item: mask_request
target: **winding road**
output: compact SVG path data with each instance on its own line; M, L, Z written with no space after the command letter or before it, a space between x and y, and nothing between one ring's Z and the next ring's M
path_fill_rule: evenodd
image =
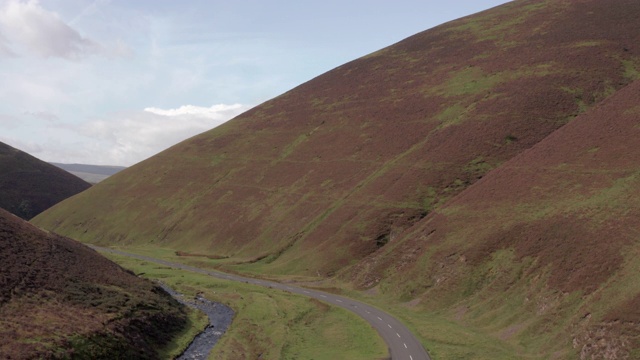
M402 323L392 316L381 310L356 300L341 296L316 290L299 287L272 281L250 278L204 269L145 256L112 249L88 245L94 250L126 256L175 268L208 275L216 278L247 283L267 287L314 298L327 303L344 308L360 316L374 327L387 344L391 358L395 360L430 360L428 353L417 339Z

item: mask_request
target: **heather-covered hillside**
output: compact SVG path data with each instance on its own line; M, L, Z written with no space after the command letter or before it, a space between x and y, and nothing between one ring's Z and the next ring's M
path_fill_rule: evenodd
M375 252L490 171L529 148L636 79L640 72L639 26L640 3L636 1L558 0L554 1L517 1L431 29L377 52L345 64L243 114L224 125L179 144L111 178L35 219L36 224L85 241L103 244L153 244L231 259L229 263L248 263L247 270L328 276Z
M186 314L181 305L162 290L148 281L138 278L84 245L63 237L47 233L0 209L0 339L0 354L3 359L67 358L90 359L158 359L157 350L186 325Z
M52 165L42 161L28 154L0 142L0 207L28 220L55 204L90 187L90 184L71 174Z
M584 359L636 359L640 354L640 170L640 81L636 81L520 155L507 162L432 213L418 225L398 237L397 241L343 274L363 288L375 286L380 291L391 294L399 301L411 301L418 311L443 310L462 323L468 323L527 347L546 340L548 354L572 348Z

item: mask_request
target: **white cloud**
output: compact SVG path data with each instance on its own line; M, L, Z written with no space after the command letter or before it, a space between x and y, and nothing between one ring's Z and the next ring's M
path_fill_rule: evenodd
M102 46L102 52L104 56L111 57L118 57L127 58L132 57L134 53L133 49L129 46L123 41L119 39L115 42L107 47Z
M12 147L20 150L29 154L33 156L38 157L37 155L33 155L43 151L41 144L31 141L23 141L18 139L6 137L4 136L0 136L0 142L4 143Z
M81 36L78 32L67 25L54 12L45 11L36 0L24 2L13 0L7 2L0 12L0 23L4 31L11 40L11 44L20 44L33 54L44 57L77 58L83 54L95 52L98 46L92 41Z
M70 21L69 22L70 25L73 25L79 21L83 18L90 16L98 12L100 7L107 5L112 1L109 0L96 0L86 7L77 15Z
M76 60L88 55L98 54L110 57L119 56L129 56L132 52L130 48L119 41L114 46L105 46L83 36L77 31L64 22L56 13L44 9L37 0L22 1L18 0L9 0L0 9L0 26L7 39L0 38L0 54L26 53L45 58L54 57Z
M42 160L69 163L130 166L162 151L177 143L222 124L250 107L238 104L229 105L221 104L208 107L201 107L189 105L167 110L151 108L143 111L120 112L79 124L63 121L54 114L46 111L24 112L19 117L0 113L0 127L7 130L15 126L15 132L0 134L0 141L24 151ZM25 136L16 136L21 133L29 135L29 140L23 140Z
M3 74L4 79L10 81L10 86L0 89L0 95L14 106L18 106L24 109L29 109L35 107L45 108L54 105L71 104L74 100L69 91L61 91L60 83L65 81L58 79L57 74L46 75L46 67L32 69L35 75L21 76L21 74ZM40 74L44 74L40 79L36 77Z
M37 119L43 120L49 122L57 122L59 119L56 115L50 112L44 111L26 111L22 114L30 116Z
M247 106L239 104L225 105L227 104L220 104L209 107L202 107L191 105L185 105L175 109L167 109L167 110L151 107L145 108L144 111L164 116L175 117L188 115L216 120L223 120L225 121L238 114L249 109Z
M4 114L0 114L0 127L3 129L13 129L17 128L20 123L20 119L15 116L11 115Z
M14 57L17 55L9 48L8 44L8 40L4 37L2 33L0 33L0 57Z
M131 165L147 158L179 142L215 127L234 117L250 107L238 104L230 105L221 104L206 108L190 105L182 106L176 109L167 109L147 108L142 111L116 114L108 118L91 121L80 128L79 133L91 143L86 157L95 163L115 165Z

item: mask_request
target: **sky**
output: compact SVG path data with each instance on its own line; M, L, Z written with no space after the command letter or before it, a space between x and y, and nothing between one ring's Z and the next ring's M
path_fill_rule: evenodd
M130 166L190 137L215 127L251 108L340 65L390 45L412 35L451 20L502 4L507 0L325 0L321 1L297 0L0 0L0 141L49 162Z

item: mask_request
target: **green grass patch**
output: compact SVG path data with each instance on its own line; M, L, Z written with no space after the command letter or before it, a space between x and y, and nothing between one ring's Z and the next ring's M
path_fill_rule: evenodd
M572 359L576 356L566 332L583 302L582 293L563 294L546 288L547 271L542 271L540 277L532 278L527 275L536 264L532 258L516 259L512 249L498 250L486 263L472 269L459 284L446 290L429 292L417 299L407 294L393 282L381 283L377 291L365 293L353 290L349 285L333 282L328 286L341 288L349 296L385 310L397 317L418 337L433 359L545 359L549 358ZM421 279L416 279L410 287L419 288ZM565 343L557 340L566 338ZM431 288L435 284L426 284Z
M518 44L512 41L508 42L505 39L506 35L517 31L519 24L525 23L526 19L541 10L545 9L549 5L549 1L541 1L529 5L521 6L520 9L512 9L518 4L510 4L504 5L500 8L483 16L477 16L459 21L459 25L450 27L450 30L461 33L467 32L473 34L478 42L483 41L494 41L505 47L516 45ZM505 12L509 14L509 17L504 17Z
M187 296L192 296L201 291L207 299L226 304L237 312L230 328L217 345L209 358L214 359L263 358L268 359L380 359L388 356L386 345L370 325L353 313L307 297L252 285L222 280L196 273L174 269L161 265L121 256L103 253L122 266L151 279L158 279ZM140 253L153 254L168 260L176 257L165 249L138 249Z
M297 137L293 142L289 144L284 148L279 156L278 160L282 160L289 156L294 150L296 147L308 139L310 135L305 133Z
M504 80L504 74L485 74L480 67L470 66L453 73L448 81L441 85L428 88L427 92L432 94L450 97L454 96L478 94L490 90L498 83ZM468 109L462 109L458 108L457 112ZM449 112L456 112L455 108Z
M600 40L585 40L583 41L582 41L572 44L572 47L580 48L581 47L590 47L599 46L603 44L604 43Z
M164 347L158 350L160 358L165 359L172 359L180 355L189 345L192 342L196 335L200 333L209 323L207 315L200 311L195 310L191 308L188 308L187 326L173 338L171 342Z
M637 62L638 61L626 60L621 60L622 63L624 68L624 76L629 79L632 80L636 80L640 79L640 67Z
M347 291L349 296L368 303L382 309L394 315L400 320L419 338L433 360L446 359L514 359L518 351L516 347L497 339L482 329L472 326L463 322L458 322L454 320L446 313L435 311L429 311L406 304L400 304L390 295L367 295L354 291Z
M450 126L459 124L463 122L466 117L466 114L476 106L473 104L468 107L466 107L459 103L447 108L435 117L441 122L439 128L444 128Z
M484 174L488 172L494 168L491 164L488 163L484 157L480 156L467 163L463 168L465 172L472 174Z

